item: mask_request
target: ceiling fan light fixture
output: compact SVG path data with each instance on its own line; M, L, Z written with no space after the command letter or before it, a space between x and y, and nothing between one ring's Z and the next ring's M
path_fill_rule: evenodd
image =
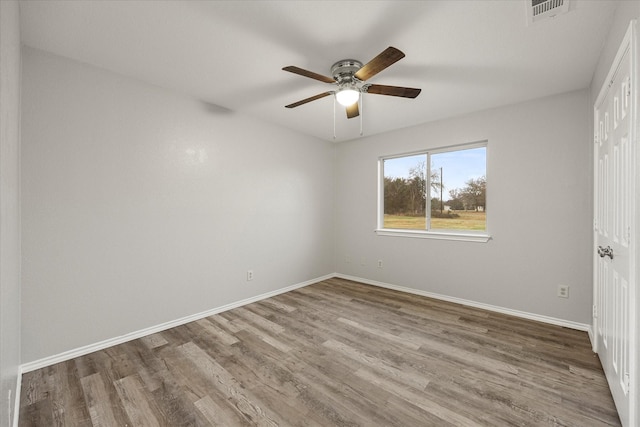
M344 106L350 106L359 101L360 92L351 88L340 89L336 94L336 98L339 103Z

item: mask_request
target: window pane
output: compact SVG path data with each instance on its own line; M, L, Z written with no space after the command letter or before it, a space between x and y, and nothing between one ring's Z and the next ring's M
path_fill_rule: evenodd
M430 229L467 230L486 230L486 147L480 147L433 154L431 156L431 216Z
M384 217L383 228L402 229L426 229L426 154L416 155L383 160L384 176Z

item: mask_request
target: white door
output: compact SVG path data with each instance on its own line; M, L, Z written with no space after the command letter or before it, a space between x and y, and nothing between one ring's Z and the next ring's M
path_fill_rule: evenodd
M623 426L636 425L634 399L630 392L632 353L632 334L636 330L632 322L634 317L635 275L634 205L635 201L635 155L634 116L636 108L632 94L632 62L631 37L626 37L607 80L594 107L595 163L594 255L594 294L595 304L594 317L595 337L594 348L601 360Z

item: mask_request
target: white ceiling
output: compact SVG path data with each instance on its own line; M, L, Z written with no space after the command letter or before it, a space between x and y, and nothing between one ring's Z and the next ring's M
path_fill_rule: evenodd
M212 104L212 114L236 111L327 140L333 140L333 97L327 97L293 109L284 109L284 105L333 89L331 85L280 70L290 64L328 76L333 62L351 57L365 63L390 45L402 50L407 56L371 79L370 83L423 88L416 100L370 94L365 95L363 109L365 136L467 113L588 87L617 5L616 1L571 0L571 12L527 27L524 0L477 1L71 1L22 1L20 6L22 43L191 95ZM359 138L360 119L347 119L340 105L336 119L337 141Z

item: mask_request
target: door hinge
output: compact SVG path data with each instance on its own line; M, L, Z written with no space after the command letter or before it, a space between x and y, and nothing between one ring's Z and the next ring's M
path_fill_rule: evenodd
M598 317L597 314L598 314L597 311L597 307L598 306L594 305L593 304L592 311L593 318L597 318Z
M625 392L628 392L630 389L630 375L629 373L625 373L624 384L626 388Z

